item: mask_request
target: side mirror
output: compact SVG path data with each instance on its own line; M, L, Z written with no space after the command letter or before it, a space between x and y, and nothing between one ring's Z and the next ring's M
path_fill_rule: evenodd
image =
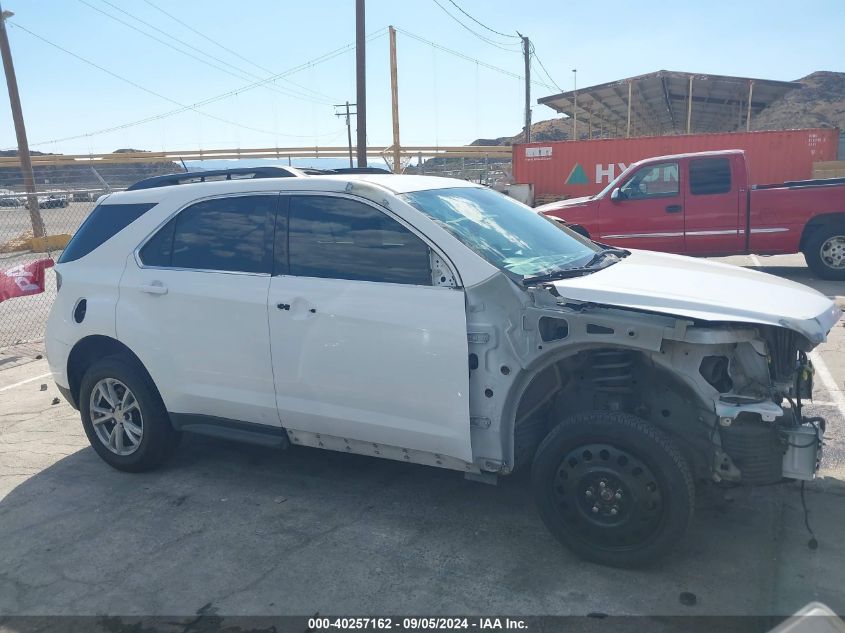
M619 187L617 187L612 190L611 194L610 199L615 202L624 199L624 195L621 191Z

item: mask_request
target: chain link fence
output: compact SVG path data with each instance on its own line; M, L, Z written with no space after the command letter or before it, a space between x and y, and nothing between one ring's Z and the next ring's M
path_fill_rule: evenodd
M47 258L58 259L67 240L73 234L95 206L97 199L108 193L124 189L129 185L145 177L184 170L179 164L169 162L159 163L108 164L94 168L82 165L35 165L34 170L37 191L38 211L44 225L46 240L34 240L33 223L27 203L21 171L16 167L0 167L0 275L20 265ZM46 320L56 292L55 272L47 270L44 293L11 298L0 302L0 348L43 339Z

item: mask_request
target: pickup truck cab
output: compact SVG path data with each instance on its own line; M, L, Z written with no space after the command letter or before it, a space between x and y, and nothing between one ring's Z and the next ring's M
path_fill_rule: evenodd
M541 518L561 541L585 558L610 565L629 566L651 562L682 537L693 515L697 482L752 486L813 477L821 457L824 421L801 415L801 399L811 396L812 366L806 354L822 341L841 314L831 300L809 288L759 272L675 255L610 248L594 243L490 189L449 178L358 173L351 175L244 178L176 184L173 178L147 181L101 199L55 264L58 290L47 327L46 348L52 374L61 392L78 409L91 446L112 468L136 472L152 469L197 433L279 447L313 447L449 469L490 482L520 469L531 469L532 487Z
M561 221L583 235L607 244L696 256L721 256L739 254L774 254L803 253L808 265L819 277L845 280L845 179L807 180L768 185L749 186L745 155L740 149L654 157L634 163L596 196L560 201L537 207L537 211Z

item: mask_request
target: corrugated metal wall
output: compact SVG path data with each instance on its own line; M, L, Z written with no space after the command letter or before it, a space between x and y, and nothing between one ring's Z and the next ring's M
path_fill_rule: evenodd
M830 128L764 132L734 133L550 142L513 145L514 178L516 182L533 184L536 198L550 195L574 197L596 194L632 162L655 156L726 149L741 149L746 151L749 167L751 184L763 184L811 178L813 162L835 160L840 146L839 130Z

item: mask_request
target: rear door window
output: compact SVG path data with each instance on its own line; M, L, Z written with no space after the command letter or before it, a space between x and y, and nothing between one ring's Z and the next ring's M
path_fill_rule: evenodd
M372 206L346 198L314 195L292 197L290 201L288 244L289 274L299 276L420 285L432 285L429 249L427 244L403 225ZM277 247L277 262L282 254Z
M140 204L100 204L96 206L79 228L58 259L58 263L65 263L77 260L88 254L111 238L154 207L157 203L144 203Z
M219 198L200 202L186 208L164 226L144 245L139 254L143 265L200 270L257 273L269 273L271 268L271 252L272 224L278 198L278 194Z
M730 162L728 158L691 159L689 168L690 176L690 194L695 195L710 195L728 193L731 189L731 175Z

